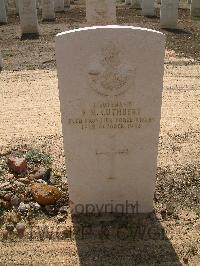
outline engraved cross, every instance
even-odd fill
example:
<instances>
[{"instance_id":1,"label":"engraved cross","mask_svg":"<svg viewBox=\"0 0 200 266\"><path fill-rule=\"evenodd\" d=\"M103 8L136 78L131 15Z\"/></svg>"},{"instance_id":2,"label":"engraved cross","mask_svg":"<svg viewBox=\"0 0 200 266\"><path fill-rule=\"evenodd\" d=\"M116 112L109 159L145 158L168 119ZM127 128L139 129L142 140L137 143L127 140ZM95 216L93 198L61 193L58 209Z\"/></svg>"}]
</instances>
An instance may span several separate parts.
<instances>
[{"instance_id":1,"label":"engraved cross","mask_svg":"<svg viewBox=\"0 0 200 266\"><path fill-rule=\"evenodd\" d=\"M103 155L108 157L110 161L110 171L108 179L115 179L115 162L116 156L128 154L128 149L122 149L117 150L116 147L116 136L111 136L111 142L110 149L107 151L96 151L96 155Z\"/></svg>"}]
</instances>

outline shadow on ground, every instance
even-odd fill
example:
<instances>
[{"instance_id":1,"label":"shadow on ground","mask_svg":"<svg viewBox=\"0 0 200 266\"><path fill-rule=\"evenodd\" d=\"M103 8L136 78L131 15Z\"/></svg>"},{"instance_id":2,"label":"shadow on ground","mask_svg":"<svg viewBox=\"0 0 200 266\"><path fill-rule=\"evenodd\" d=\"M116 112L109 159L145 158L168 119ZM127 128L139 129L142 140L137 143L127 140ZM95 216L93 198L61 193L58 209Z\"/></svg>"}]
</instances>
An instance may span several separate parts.
<instances>
[{"instance_id":1,"label":"shadow on ground","mask_svg":"<svg viewBox=\"0 0 200 266\"><path fill-rule=\"evenodd\" d=\"M164 229L154 214L142 215L137 214L130 216L103 215L97 216L77 215L72 217L78 254L80 262L80 265L180 265L179 259L170 241L167 237Z\"/></svg>"}]
</instances>

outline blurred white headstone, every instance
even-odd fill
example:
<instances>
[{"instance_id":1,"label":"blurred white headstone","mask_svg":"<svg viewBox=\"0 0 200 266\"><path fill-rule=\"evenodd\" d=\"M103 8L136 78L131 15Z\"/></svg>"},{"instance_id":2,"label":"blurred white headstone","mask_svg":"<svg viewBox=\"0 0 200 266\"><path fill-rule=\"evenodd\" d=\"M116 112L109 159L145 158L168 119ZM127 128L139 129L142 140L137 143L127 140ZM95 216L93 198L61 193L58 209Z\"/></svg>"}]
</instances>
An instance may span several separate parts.
<instances>
[{"instance_id":1,"label":"blurred white headstone","mask_svg":"<svg viewBox=\"0 0 200 266\"><path fill-rule=\"evenodd\" d=\"M116 24L116 1L114 0L100 0L102 1L96 0L86 0L86 15L87 23L91 25L99 25Z\"/></svg>"},{"instance_id":2,"label":"blurred white headstone","mask_svg":"<svg viewBox=\"0 0 200 266\"><path fill-rule=\"evenodd\" d=\"M54 2L54 0L42 0L42 19L45 20L54 20L55 18Z\"/></svg>"},{"instance_id":3,"label":"blurred white headstone","mask_svg":"<svg viewBox=\"0 0 200 266\"><path fill-rule=\"evenodd\" d=\"M7 15L6 8L6 4L5 0L0 0L0 23L5 24L3 23L7 23Z\"/></svg>"},{"instance_id":4,"label":"blurred white headstone","mask_svg":"<svg viewBox=\"0 0 200 266\"><path fill-rule=\"evenodd\" d=\"M20 21L21 31L22 35L30 34L34 34L38 35L39 33L39 28L37 15L36 0L19 0L19 11Z\"/></svg>"},{"instance_id":5,"label":"blurred white headstone","mask_svg":"<svg viewBox=\"0 0 200 266\"><path fill-rule=\"evenodd\" d=\"M160 13L160 22L161 28L163 28L176 29L177 27L178 18L178 14L179 0L162 0L161 4Z\"/></svg>"}]
</instances>

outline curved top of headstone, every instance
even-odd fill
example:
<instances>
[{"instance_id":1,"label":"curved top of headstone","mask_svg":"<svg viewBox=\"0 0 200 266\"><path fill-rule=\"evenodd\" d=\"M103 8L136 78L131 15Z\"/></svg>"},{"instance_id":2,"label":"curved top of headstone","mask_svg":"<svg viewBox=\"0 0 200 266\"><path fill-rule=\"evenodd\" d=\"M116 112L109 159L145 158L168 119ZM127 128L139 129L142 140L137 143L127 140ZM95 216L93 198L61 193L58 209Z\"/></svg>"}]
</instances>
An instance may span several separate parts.
<instances>
[{"instance_id":1,"label":"curved top of headstone","mask_svg":"<svg viewBox=\"0 0 200 266\"><path fill-rule=\"evenodd\" d=\"M57 34L56 37L58 37L71 33L86 31L90 30L103 29L127 29L144 31L158 34L162 35L166 35L161 32L154 30L145 28L130 26L126 26L112 25L108 25L106 26L96 26L80 28L67 31L62 32Z\"/></svg>"}]
</instances>

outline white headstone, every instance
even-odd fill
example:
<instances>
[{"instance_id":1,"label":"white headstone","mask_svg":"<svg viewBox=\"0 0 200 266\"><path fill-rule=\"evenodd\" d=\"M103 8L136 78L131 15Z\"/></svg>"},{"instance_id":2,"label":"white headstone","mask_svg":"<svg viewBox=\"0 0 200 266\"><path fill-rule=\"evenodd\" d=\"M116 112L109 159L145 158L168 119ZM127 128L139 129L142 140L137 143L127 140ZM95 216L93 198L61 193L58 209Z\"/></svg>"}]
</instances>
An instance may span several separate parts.
<instances>
[{"instance_id":1,"label":"white headstone","mask_svg":"<svg viewBox=\"0 0 200 266\"><path fill-rule=\"evenodd\" d=\"M42 0L42 19L45 20L54 20L55 18L54 2L54 0Z\"/></svg>"},{"instance_id":2,"label":"white headstone","mask_svg":"<svg viewBox=\"0 0 200 266\"><path fill-rule=\"evenodd\" d=\"M116 1L114 0L101 0L103 1L95 0L86 0L86 15L87 23L90 24L97 25L116 24Z\"/></svg>"},{"instance_id":3,"label":"white headstone","mask_svg":"<svg viewBox=\"0 0 200 266\"><path fill-rule=\"evenodd\" d=\"M19 0L16 0L15 5L16 3L16 13L18 16L19 12Z\"/></svg>"},{"instance_id":4,"label":"white headstone","mask_svg":"<svg viewBox=\"0 0 200 266\"><path fill-rule=\"evenodd\" d=\"M133 0L125 0L125 4L127 5L131 4L131 1Z\"/></svg>"},{"instance_id":5,"label":"white headstone","mask_svg":"<svg viewBox=\"0 0 200 266\"><path fill-rule=\"evenodd\" d=\"M195 18L198 19L200 18L200 0L192 0L191 7L191 17L195 19Z\"/></svg>"},{"instance_id":6,"label":"white headstone","mask_svg":"<svg viewBox=\"0 0 200 266\"><path fill-rule=\"evenodd\" d=\"M7 23L7 18L6 7L5 0L0 0L0 23L1 23L4 24L2 23Z\"/></svg>"},{"instance_id":7,"label":"white headstone","mask_svg":"<svg viewBox=\"0 0 200 266\"><path fill-rule=\"evenodd\" d=\"M63 12L64 10L64 0L55 0L54 3L56 13L57 12Z\"/></svg>"},{"instance_id":8,"label":"white headstone","mask_svg":"<svg viewBox=\"0 0 200 266\"><path fill-rule=\"evenodd\" d=\"M65 0L64 5L64 6L69 8L70 6L70 0Z\"/></svg>"},{"instance_id":9,"label":"white headstone","mask_svg":"<svg viewBox=\"0 0 200 266\"><path fill-rule=\"evenodd\" d=\"M131 5L133 8L140 9L141 7L142 2L141 4L142 1L140 0L131 0Z\"/></svg>"},{"instance_id":10,"label":"white headstone","mask_svg":"<svg viewBox=\"0 0 200 266\"><path fill-rule=\"evenodd\" d=\"M20 19L21 31L22 35L31 34L39 34L39 29L37 16L36 1L37 0L19 0L19 13Z\"/></svg>"},{"instance_id":11,"label":"white headstone","mask_svg":"<svg viewBox=\"0 0 200 266\"><path fill-rule=\"evenodd\" d=\"M166 28L173 29L177 28L178 14L179 0L162 0L161 4L160 13L160 24L162 28Z\"/></svg>"},{"instance_id":12,"label":"white headstone","mask_svg":"<svg viewBox=\"0 0 200 266\"><path fill-rule=\"evenodd\" d=\"M103 212L110 212L104 209L105 204L110 204L114 207L113 212L121 212L117 207L119 203L125 207L129 203L133 205L139 204L139 212L151 212L153 208L153 196L154 192L158 144L160 124L163 74L165 38L163 34L155 31L139 28L124 26L104 26L79 29L66 32L56 35L56 54L58 74L64 144L68 172L69 192L73 212L87 212L87 204L91 204L93 211L98 212L98 207ZM124 212L133 212L132 207Z\"/></svg>"},{"instance_id":13,"label":"white headstone","mask_svg":"<svg viewBox=\"0 0 200 266\"><path fill-rule=\"evenodd\" d=\"M153 16L155 15L154 0L142 0L142 15L145 16Z\"/></svg>"}]
</instances>

